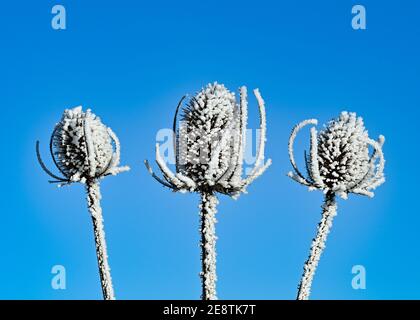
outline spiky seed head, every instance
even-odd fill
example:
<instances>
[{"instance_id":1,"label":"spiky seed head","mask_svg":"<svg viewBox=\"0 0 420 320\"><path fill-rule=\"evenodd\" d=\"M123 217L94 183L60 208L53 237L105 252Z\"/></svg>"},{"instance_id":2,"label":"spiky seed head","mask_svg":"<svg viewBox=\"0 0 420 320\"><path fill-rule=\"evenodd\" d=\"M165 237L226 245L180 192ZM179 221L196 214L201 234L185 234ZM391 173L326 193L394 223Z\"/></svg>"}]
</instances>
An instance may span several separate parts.
<instances>
[{"instance_id":1,"label":"spiky seed head","mask_svg":"<svg viewBox=\"0 0 420 320\"><path fill-rule=\"evenodd\" d=\"M146 168L155 179L164 186L180 192L221 193L236 199L240 194L246 192L246 187L250 184L266 170L271 163L270 159L264 164L266 121L264 101L261 96L258 89L254 90L260 113L260 128L261 132L255 165L251 172L243 179L243 162L246 140L247 108L247 89L243 86L240 90L240 104L236 104L235 95L220 84L214 83L208 85L190 99L182 111L182 121L177 129L177 117L179 109L185 97L179 102L175 113L173 125L175 135L174 140L175 159L176 169L175 173L170 170L161 156L159 144L156 144L156 162L163 175L163 179L157 176L153 171L147 160L145 160Z\"/></svg>"},{"instance_id":2,"label":"spiky seed head","mask_svg":"<svg viewBox=\"0 0 420 320\"><path fill-rule=\"evenodd\" d=\"M181 161L180 172L194 181L199 188L209 188L215 184L215 180L225 172L231 164L232 148L232 144L239 119L237 118L238 108L235 98L235 94L226 89L224 85L215 83L208 85L199 92L188 102L186 107L183 109L182 120L179 133L179 138L181 142Z\"/></svg>"},{"instance_id":3,"label":"spiky seed head","mask_svg":"<svg viewBox=\"0 0 420 320\"><path fill-rule=\"evenodd\" d=\"M319 173L323 182L328 189L333 191L348 190L364 178L370 169L369 158L369 146L366 142L368 138L368 133L364 126L363 119L356 116L356 113L342 112L338 118L330 121L326 127L318 134L318 153Z\"/></svg>"},{"instance_id":4,"label":"spiky seed head","mask_svg":"<svg viewBox=\"0 0 420 320\"><path fill-rule=\"evenodd\" d=\"M71 181L83 181L101 176L109 167L113 160L113 144L107 127L101 121L99 117L92 113L89 108L85 113L80 106L75 108L65 110L61 120L56 127L53 136L52 144L54 155L57 165L62 173Z\"/></svg>"}]
</instances>

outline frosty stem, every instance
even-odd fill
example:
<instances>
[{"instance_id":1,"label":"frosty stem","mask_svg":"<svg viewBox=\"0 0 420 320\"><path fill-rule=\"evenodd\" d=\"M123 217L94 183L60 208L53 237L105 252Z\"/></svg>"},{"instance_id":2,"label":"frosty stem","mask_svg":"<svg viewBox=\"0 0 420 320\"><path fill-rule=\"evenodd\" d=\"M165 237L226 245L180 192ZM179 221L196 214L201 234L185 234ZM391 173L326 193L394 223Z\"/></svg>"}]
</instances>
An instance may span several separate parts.
<instances>
[{"instance_id":1,"label":"frosty stem","mask_svg":"<svg viewBox=\"0 0 420 320\"><path fill-rule=\"evenodd\" d=\"M334 192L329 192L325 195L325 199L322 208L323 209L321 222L318 225L317 234L312 243L309 257L304 266L304 270L301 281L298 288L298 293L297 300L308 300L314 275L322 253L325 247L326 240L331 228L333 219L336 214L337 208L335 196Z\"/></svg>"},{"instance_id":2,"label":"frosty stem","mask_svg":"<svg viewBox=\"0 0 420 320\"><path fill-rule=\"evenodd\" d=\"M93 180L86 183L87 196L88 208L92 218L94 231L96 249L99 271L101 284L104 300L115 300L115 298L109 266L103 221L102 211L100 203L101 196L100 192L99 181Z\"/></svg>"},{"instance_id":3,"label":"frosty stem","mask_svg":"<svg viewBox=\"0 0 420 320\"><path fill-rule=\"evenodd\" d=\"M202 270L200 275L202 283L202 300L217 300L216 289L216 283L217 279L216 272L216 241L217 239L215 231L215 225L217 221L215 217L217 210L218 199L212 192L202 192L201 195L200 211L201 225L200 229L201 237L201 252Z\"/></svg>"}]
</instances>

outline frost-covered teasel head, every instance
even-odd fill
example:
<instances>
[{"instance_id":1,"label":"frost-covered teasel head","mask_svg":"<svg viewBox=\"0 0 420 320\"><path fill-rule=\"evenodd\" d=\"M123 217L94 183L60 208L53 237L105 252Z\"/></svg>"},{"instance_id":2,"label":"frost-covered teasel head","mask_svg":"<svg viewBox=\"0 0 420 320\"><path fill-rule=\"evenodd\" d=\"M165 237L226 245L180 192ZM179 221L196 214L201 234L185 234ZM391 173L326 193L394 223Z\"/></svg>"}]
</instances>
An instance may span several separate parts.
<instances>
[{"instance_id":1,"label":"frost-covered teasel head","mask_svg":"<svg viewBox=\"0 0 420 320\"><path fill-rule=\"evenodd\" d=\"M214 185L218 177L221 177L229 166L231 160L230 156L234 132L239 128L237 118L237 108L234 93L229 92L223 85L216 84L208 86L191 99L183 110L181 126L178 138L181 142L179 149L179 172L189 177L199 186L205 187Z\"/></svg>"},{"instance_id":2,"label":"frost-covered teasel head","mask_svg":"<svg viewBox=\"0 0 420 320\"><path fill-rule=\"evenodd\" d=\"M307 174L306 178L298 169L294 157L293 149L294 141L298 132L306 125L317 125L317 119L305 120L294 127L289 142L289 155L294 171L287 174L294 180L312 189L322 189L325 193L332 192L337 194L346 199L349 193L365 195L370 197L374 196L373 190L384 182L384 166L385 162L382 149L385 139L381 134L377 141L370 139L361 117L357 117L355 113L342 112L338 118L330 121L318 134L315 127L311 127L310 150L309 155L305 154L305 161ZM369 152L370 147L374 150Z\"/></svg>"},{"instance_id":3,"label":"frost-covered teasel head","mask_svg":"<svg viewBox=\"0 0 420 320\"><path fill-rule=\"evenodd\" d=\"M253 90L258 102L260 114L260 127L261 131L257 159L254 168L247 177L243 179L243 159L244 155L247 119L247 91L245 87L240 88L240 104L236 102L235 94L231 92L222 84L214 83L208 85L190 99L182 110L181 121L178 130L177 121L177 115L184 98L179 102L175 115L173 128L174 132L174 146L176 158L176 172L174 173L167 167L160 154L158 145L156 145L156 161L163 175L164 180L155 175L147 161L145 161L147 168L154 178L164 185L176 191L219 192L236 198L241 192L245 192L248 185L256 178L263 173L271 163L270 159L264 164L264 158L266 122L264 102L258 90Z\"/></svg>"},{"instance_id":4,"label":"frost-covered teasel head","mask_svg":"<svg viewBox=\"0 0 420 320\"><path fill-rule=\"evenodd\" d=\"M53 161L57 168L64 177L59 177L47 169L40 156L39 147L39 142L37 142L37 151L38 159L42 167L54 180L49 182L57 182L61 184L65 184L75 182L84 182L101 178L110 174L114 175L120 172L128 170L128 167L118 167L120 160L120 145L117 137L110 128L106 127L97 116L88 109L84 112L81 106L72 109L68 109L64 111L61 121L56 125L50 140L50 151Z\"/></svg>"}]
</instances>

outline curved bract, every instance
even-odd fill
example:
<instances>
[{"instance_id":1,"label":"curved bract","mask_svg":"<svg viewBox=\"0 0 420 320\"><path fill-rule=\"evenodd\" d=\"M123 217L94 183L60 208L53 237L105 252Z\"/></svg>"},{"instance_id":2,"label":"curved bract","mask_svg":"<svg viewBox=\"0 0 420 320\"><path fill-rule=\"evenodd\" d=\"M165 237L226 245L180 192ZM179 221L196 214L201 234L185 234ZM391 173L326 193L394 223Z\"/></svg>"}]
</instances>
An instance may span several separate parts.
<instances>
[{"instance_id":1,"label":"curved bract","mask_svg":"<svg viewBox=\"0 0 420 320\"><path fill-rule=\"evenodd\" d=\"M174 145L176 157L175 173L170 170L162 158L159 151L159 145L156 145L156 162L162 173L163 179L157 176L153 171L147 161L144 162L152 176L162 184L176 191L207 192L217 192L237 198L241 192L246 192L246 187L255 179L262 174L271 163L270 159L264 164L264 158L266 122L264 102L258 90L253 90L258 102L260 114L260 128L261 132L257 157L255 166L249 175L243 179L243 161L246 139L247 111L247 91L245 87L240 88L240 104L236 102L235 95L220 84L216 83L208 85L189 100L183 110L178 130L176 124L179 105L175 114L174 127L175 134Z\"/></svg>"},{"instance_id":2,"label":"curved bract","mask_svg":"<svg viewBox=\"0 0 420 320\"><path fill-rule=\"evenodd\" d=\"M309 155L305 154L305 160L307 176L303 175L296 165L293 149L294 141L298 132L305 126L318 124L316 119L306 120L295 126L289 140L289 155L294 171L288 174L291 178L311 189L319 189L325 192L332 192L344 198L350 193L365 195L370 197L374 196L373 190L385 181L384 172L384 166L385 162L382 149L385 138L381 135L376 142L369 138L361 117L357 117L355 113L342 112L338 118L330 121L323 130L318 133L314 127L311 128L310 149ZM374 152L368 152L371 146Z\"/></svg>"},{"instance_id":3,"label":"curved bract","mask_svg":"<svg viewBox=\"0 0 420 320\"><path fill-rule=\"evenodd\" d=\"M37 142L37 151L38 159L42 167L54 180L49 182L57 182L61 184L66 184L74 182L84 182L91 180L98 179L110 174L114 175L120 172L129 170L129 167L118 167L120 160L120 145L117 137L110 128L106 127L96 115L89 109L84 113L81 106L75 108L65 110L61 120L55 127L50 140L50 150L53 161L63 177L54 174L47 169L41 158L39 150L39 142Z\"/></svg>"}]
</instances>

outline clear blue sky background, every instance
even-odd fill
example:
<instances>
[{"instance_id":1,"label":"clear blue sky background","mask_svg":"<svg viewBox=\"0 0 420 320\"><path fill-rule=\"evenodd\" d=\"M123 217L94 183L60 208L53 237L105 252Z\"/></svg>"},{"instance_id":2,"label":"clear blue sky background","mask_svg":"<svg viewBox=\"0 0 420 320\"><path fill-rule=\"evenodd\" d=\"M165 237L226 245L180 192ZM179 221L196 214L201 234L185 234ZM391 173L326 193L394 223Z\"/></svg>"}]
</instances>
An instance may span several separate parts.
<instances>
[{"instance_id":1,"label":"clear blue sky background","mask_svg":"<svg viewBox=\"0 0 420 320\"><path fill-rule=\"evenodd\" d=\"M367 10L367 31L354 31L351 27L351 9L356 1L136 1L9 1L0 5L0 78L2 154L0 179L0 298L47 299L101 299L91 222L86 206L83 186L75 185L61 189L47 183L48 178L37 165L35 154L35 140L40 139L47 159L47 141L55 123L60 119L63 109L79 105L91 107L118 135L122 144L122 163L132 166L131 172L105 179L102 184L104 217L111 265L117 297L123 299L197 299L200 294L199 270L198 195L174 194L158 185L147 173L142 164L144 158L153 159L156 132L161 128L170 127L175 106L182 94L195 92L208 82L219 81L235 91L241 84L260 89L267 103L268 123L267 155L273 159L273 166L249 188L249 193L236 201L221 196L218 217L218 294L223 299L294 299L304 262L319 219L322 193L309 191L284 176L290 169L287 154L287 141L291 128L300 120L315 116L323 123L343 110L355 111L363 116L372 138L384 133L387 139L385 146L387 182L378 189L374 199L355 196L339 201L339 210L314 282L312 299L420 299L419 205L417 177L420 104L420 5L418 1L362 1ZM67 31L56 31L51 28L51 7L61 3L67 8ZM67 290L51 289L51 267L58 264L67 269ZM367 271L367 290L352 290L352 265L364 265ZM250 126L255 128L258 122L255 99L250 99ZM302 137L298 144L301 155L306 140Z\"/></svg>"}]
</instances>

